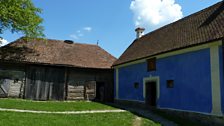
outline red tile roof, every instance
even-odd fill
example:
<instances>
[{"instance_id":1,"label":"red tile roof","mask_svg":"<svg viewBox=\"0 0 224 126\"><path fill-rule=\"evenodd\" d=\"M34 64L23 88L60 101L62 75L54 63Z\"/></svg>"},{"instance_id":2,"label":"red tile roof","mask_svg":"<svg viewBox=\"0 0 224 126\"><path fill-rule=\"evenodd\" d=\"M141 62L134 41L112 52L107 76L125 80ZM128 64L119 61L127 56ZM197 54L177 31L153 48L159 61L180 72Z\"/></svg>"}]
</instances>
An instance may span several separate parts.
<instances>
[{"instance_id":1,"label":"red tile roof","mask_svg":"<svg viewBox=\"0 0 224 126\"><path fill-rule=\"evenodd\" d=\"M135 40L113 65L115 66L121 64L122 64L140 59L171 51L201 44L209 42L220 39L223 39L224 35L224 2L222 1L210 7L191 15L180 20L165 26L159 29L149 33L140 38Z\"/></svg>"},{"instance_id":2,"label":"red tile roof","mask_svg":"<svg viewBox=\"0 0 224 126\"><path fill-rule=\"evenodd\" d=\"M112 64L117 59L97 45L95 45L76 43L70 44L60 40L30 39L26 40L21 38L12 43L1 48L0 49L0 58L2 61L19 62L31 63L46 64L52 65L67 66L75 67L88 68L92 68L107 69L111 68Z\"/></svg>"}]
</instances>

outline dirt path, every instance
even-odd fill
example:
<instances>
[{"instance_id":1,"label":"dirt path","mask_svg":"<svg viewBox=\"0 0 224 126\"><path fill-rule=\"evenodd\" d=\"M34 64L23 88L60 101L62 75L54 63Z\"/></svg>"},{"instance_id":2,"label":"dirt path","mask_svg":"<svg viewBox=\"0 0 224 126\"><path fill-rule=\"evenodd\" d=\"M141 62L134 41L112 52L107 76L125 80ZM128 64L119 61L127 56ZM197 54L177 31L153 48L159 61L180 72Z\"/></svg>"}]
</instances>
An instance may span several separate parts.
<instances>
[{"instance_id":1,"label":"dirt path","mask_svg":"<svg viewBox=\"0 0 224 126\"><path fill-rule=\"evenodd\" d=\"M61 112L57 111L54 112L50 111L42 111L28 110L12 109L10 109L0 108L0 111L13 112L27 113L31 113L44 114L84 114L99 113L114 113L127 112L124 110L97 110L81 111L59 111Z\"/></svg>"},{"instance_id":2,"label":"dirt path","mask_svg":"<svg viewBox=\"0 0 224 126\"><path fill-rule=\"evenodd\" d=\"M136 116L134 119L132 126L141 126L142 122L142 121L141 117Z\"/></svg>"}]
</instances>

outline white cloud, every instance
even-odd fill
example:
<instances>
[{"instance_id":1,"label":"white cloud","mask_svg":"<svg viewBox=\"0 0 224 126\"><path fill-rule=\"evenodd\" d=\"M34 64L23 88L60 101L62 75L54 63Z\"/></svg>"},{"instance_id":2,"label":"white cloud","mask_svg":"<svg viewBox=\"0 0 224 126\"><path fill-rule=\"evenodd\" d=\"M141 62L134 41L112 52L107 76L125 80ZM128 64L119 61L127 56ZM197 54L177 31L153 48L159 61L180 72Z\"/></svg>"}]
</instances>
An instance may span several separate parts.
<instances>
[{"instance_id":1,"label":"white cloud","mask_svg":"<svg viewBox=\"0 0 224 126\"><path fill-rule=\"evenodd\" d=\"M86 31L91 32L92 31L92 27L84 27L83 30Z\"/></svg>"},{"instance_id":2,"label":"white cloud","mask_svg":"<svg viewBox=\"0 0 224 126\"><path fill-rule=\"evenodd\" d=\"M92 31L92 27L83 27L83 29L82 27L80 31L80 29L75 32L75 33L70 35L69 37L76 40L79 39L84 36L86 32L91 32Z\"/></svg>"},{"instance_id":3,"label":"white cloud","mask_svg":"<svg viewBox=\"0 0 224 126\"><path fill-rule=\"evenodd\" d=\"M74 34L73 34L69 36L71 37L69 38L75 39L76 40L80 38L76 35Z\"/></svg>"},{"instance_id":4,"label":"white cloud","mask_svg":"<svg viewBox=\"0 0 224 126\"><path fill-rule=\"evenodd\" d=\"M0 46L4 46L10 43L6 40L1 38L0 39Z\"/></svg>"},{"instance_id":5,"label":"white cloud","mask_svg":"<svg viewBox=\"0 0 224 126\"><path fill-rule=\"evenodd\" d=\"M151 28L151 30L162 26L164 25L175 21L178 20L183 17L183 13L182 12L181 7L179 4L175 3L175 0L133 0L131 3L130 8L132 11L134 15L134 19L136 27L140 27Z\"/></svg>"}]
</instances>

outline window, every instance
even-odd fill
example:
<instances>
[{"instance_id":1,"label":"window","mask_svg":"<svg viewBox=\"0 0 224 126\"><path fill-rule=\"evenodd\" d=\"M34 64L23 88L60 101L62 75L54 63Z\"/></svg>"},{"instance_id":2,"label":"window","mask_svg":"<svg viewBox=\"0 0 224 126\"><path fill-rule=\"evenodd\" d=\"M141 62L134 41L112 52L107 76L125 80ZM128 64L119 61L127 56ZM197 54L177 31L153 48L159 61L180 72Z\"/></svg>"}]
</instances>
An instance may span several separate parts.
<instances>
[{"instance_id":1,"label":"window","mask_svg":"<svg viewBox=\"0 0 224 126\"><path fill-rule=\"evenodd\" d=\"M173 88L174 86L174 80L167 80L167 88Z\"/></svg>"},{"instance_id":2,"label":"window","mask_svg":"<svg viewBox=\"0 0 224 126\"><path fill-rule=\"evenodd\" d=\"M139 83L137 82L134 83L134 88L137 89L139 88Z\"/></svg>"},{"instance_id":3,"label":"window","mask_svg":"<svg viewBox=\"0 0 224 126\"><path fill-rule=\"evenodd\" d=\"M150 58L152 59L148 59L147 62L147 70L150 71L155 71L156 69L156 58Z\"/></svg>"}]
</instances>

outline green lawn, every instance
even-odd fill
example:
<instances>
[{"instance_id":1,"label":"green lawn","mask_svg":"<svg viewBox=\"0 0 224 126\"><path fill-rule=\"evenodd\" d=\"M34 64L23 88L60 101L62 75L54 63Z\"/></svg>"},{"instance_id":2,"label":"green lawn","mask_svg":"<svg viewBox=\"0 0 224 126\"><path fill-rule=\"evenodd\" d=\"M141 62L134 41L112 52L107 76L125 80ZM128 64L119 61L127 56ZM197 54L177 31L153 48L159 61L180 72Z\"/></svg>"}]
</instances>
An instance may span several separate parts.
<instances>
[{"instance_id":1,"label":"green lawn","mask_svg":"<svg viewBox=\"0 0 224 126\"><path fill-rule=\"evenodd\" d=\"M96 114L90 114L70 115L66 115L46 114L37 114L23 113L5 112L1 112L0 115L1 120L0 123L1 126L131 126L132 121L130 121L133 117L134 116L129 113L116 113Z\"/></svg>"},{"instance_id":2,"label":"green lawn","mask_svg":"<svg viewBox=\"0 0 224 126\"><path fill-rule=\"evenodd\" d=\"M70 115L66 115L46 114L37 114L25 113L5 112L1 112L0 115L1 120L0 122L0 126L133 126L133 121L135 116L131 113L127 112L122 113L118 113L90 114ZM141 126L160 126L160 125L149 120L145 119L144 118Z\"/></svg>"},{"instance_id":3,"label":"green lawn","mask_svg":"<svg viewBox=\"0 0 224 126\"><path fill-rule=\"evenodd\" d=\"M26 100L16 99L0 99L0 108L17 109L30 110L34 110L51 111L74 111L91 110L106 110L117 109L100 103L92 102L81 101L75 102L66 102L52 101L42 102Z\"/></svg>"},{"instance_id":4,"label":"green lawn","mask_svg":"<svg viewBox=\"0 0 224 126\"><path fill-rule=\"evenodd\" d=\"M5 112L1 111L0 114L0 126L135 126L136 115L133 114L129 112L113 113L102 113L82 114L72 114L68 115L64 114L39 114L29 113L9 112ZM70 111L93 110L100 110L117 109L103 104L92 102L79 101L77 102L59 102L55 101L41 102L17 99L0 99L0 108L22 109L29 110L55 111ZM139 125L140 126L161 126L161 125L150 120L145 118L141 118Z\"/></svg>"}]
</instances>

